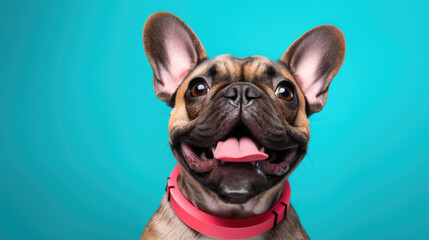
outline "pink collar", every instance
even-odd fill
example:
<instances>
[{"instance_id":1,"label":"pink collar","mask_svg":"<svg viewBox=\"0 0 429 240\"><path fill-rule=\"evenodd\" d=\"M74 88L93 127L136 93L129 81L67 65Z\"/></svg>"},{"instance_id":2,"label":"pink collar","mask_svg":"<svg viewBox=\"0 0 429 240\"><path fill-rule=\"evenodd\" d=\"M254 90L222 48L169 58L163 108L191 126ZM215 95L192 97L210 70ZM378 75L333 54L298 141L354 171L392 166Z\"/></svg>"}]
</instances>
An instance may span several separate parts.
<instances>
[{"instance_id":1,"label":"pink collar","mask_svg":"<svg viewBox=\"0 0 429 240\"><path fill-rule=\"evenodd\" d=\"M289 206L290 195L291 193L289 182L286 180L283 193L279 201L269 210L259 215L242 219L226 219L213 216L206 213L200 210L187 200L179 190L177 186L177 177L180 171L179 164L173 170L167 181L167 185L166 189L167 193L167 197L176 215L188 226L198 232L212 237L226 239L239 239L252 237L268 231L282 221L286 216L287 210Z\"/></svg>"}]
</instances>

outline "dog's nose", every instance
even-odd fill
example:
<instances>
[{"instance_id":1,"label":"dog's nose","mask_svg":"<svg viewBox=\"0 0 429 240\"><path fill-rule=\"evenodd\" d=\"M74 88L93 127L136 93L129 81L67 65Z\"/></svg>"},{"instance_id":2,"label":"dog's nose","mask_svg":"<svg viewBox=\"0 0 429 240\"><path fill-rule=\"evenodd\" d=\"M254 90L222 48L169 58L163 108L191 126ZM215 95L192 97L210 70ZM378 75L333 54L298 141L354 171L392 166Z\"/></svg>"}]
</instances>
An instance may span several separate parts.
<instances>
[{"instance_id":1,"label":"dog's nose","mask_svg":"<svg viewBox=\"0 0 429 240\"><path fill-rule=\"evenodd\" d=\"M234 83L229 85L225 91L224 93L224 97L229 98L234 105L239 106L239 105L246 106L250 105L254 102L253 99L259 98L261 94L261 90L256 86L254 84L242 82L237 82L239 83Z\"/></svg>"}]
</instances>

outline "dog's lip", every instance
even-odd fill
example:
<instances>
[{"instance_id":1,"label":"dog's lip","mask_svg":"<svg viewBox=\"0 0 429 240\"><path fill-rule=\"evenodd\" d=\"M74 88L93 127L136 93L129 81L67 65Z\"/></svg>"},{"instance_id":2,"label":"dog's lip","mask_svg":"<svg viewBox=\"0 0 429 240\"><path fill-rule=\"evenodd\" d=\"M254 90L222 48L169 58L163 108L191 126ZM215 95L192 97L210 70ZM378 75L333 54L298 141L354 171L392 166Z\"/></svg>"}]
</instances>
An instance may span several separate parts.
<instances>
[{"instance_id":1,"label":"dog's lip","mask_svg":"<svg viewBox=\"0 0 429 240\"><path fill-rule=\"evenodd\" d=\"M193 148L193 147L188 144L182 142L181 147L182 153L189 167L196 172L201 173L207 172L212 170L213 169L218 165L218 161L214 157L212 158L206 155L208 153L202 152L199 155Z\"/></svg>"},{"instance_id":2,"label":"dog's lip","mask_svg":"<svg viewBox=\"0 0 429 240\"><path fill-rule=\"evenodd\" d=\"M298 146L296 145L297 146L292 146L282 151L276 151L278 152L271 154L273 155L275 154L279 156L269 156L273 158L273 159L270 158L266 160L262 161L260 161L260 167L262 171L268 174L272 175L281 176L285 174L289 171L289 168L296 158L298 153Z\"/></svg>"},{"instance_id":3,"label":"dog's lip","mask_svg":"<svg viewBox=\"0 0 429 240\"><path fill-rule=\"evenodd\" d=\"M198 173L203 173L210 172L220 166L227 166L230 164L248 164L253 165L260 173L261 171L265 174L279 176L286 174L296 158L299 147L299 144L292 144L289 146L281 148L283 150L274 150L266 149L261 146L260 149L261 150L269 155L268 159L250 162L226 162L216 159L213 155L215 147L202 148L198 148L188 143L181 143L181 151L186 163L190 169Z\"/></svg>"}]
</instances>

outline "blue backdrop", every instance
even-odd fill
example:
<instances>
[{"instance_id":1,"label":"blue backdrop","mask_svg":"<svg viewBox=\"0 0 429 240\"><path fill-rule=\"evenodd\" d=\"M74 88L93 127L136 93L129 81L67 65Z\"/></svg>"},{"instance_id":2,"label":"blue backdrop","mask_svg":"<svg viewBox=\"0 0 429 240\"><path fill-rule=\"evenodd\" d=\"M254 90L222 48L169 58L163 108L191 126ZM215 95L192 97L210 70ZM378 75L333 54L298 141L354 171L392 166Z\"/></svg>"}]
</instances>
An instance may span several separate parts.
<instances>
[{"instance_id":1,"label":"blue backdrop","mask_svg":"<svg viewBox=\"0 0 429 240\"><path fill-rule=\"evenodd\" d=\"M175 163L168 145L167 123L170 109L155 97L152 86L152 71L143 51L141 37L144 20L155 11L169 11L183 19L199 36L210 57L225 53L240 57L256 54L278 59L291 43L303 33L319 24L334 24L345 33L347 45L346 60L331 86L327 104L322 112L311 117L312 135L308 155L291 177L292 201L306 230L313 239L428 239L429 166L428 125L429 118L427 89L429 85L427 71L429 67L429 5L423 1L373 1L353 2L331 1L175 1L1 1L0 8L1 41L0 48L0 239L138 239L145 225L158 206L165 187L165 181Z\"/></svg>"}]
</instances>

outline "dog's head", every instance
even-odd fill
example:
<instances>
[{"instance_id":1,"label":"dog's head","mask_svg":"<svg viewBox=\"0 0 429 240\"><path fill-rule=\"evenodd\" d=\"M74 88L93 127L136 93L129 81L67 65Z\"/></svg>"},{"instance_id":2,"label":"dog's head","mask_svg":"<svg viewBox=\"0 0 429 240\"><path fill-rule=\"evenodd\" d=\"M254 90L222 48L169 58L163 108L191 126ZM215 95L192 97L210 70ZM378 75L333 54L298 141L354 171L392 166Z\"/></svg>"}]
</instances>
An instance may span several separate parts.
<instances>
[{"instance_id":1,"label":"dog's head","mask_svg":"<svg viewBox=\"0 0 429 240\"><path fill-rule=\"evenodd\" d=\"M183 175L193 179L206 188L216 193L223 201L231 203L242 203L284 181L298 165L306 153L310 135L308 116L321 110L326 102L329 84L340 68L345 57L345 41L342 32L334 26L324 25L312 29L299 38L288 48L279 61L274 61L262 56L253 56L239 59L225 54L209 60L202 45L192 30L182 21L172 14L160 12L149 17L143 29L143 38L144 48L153 70L153 83L157 97L173 108L169 124L170 143L174 154L183 171Z\"/></svg>"}]
</instances>

